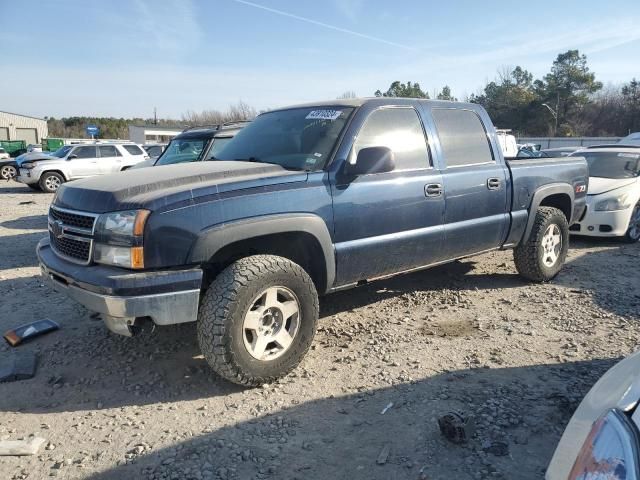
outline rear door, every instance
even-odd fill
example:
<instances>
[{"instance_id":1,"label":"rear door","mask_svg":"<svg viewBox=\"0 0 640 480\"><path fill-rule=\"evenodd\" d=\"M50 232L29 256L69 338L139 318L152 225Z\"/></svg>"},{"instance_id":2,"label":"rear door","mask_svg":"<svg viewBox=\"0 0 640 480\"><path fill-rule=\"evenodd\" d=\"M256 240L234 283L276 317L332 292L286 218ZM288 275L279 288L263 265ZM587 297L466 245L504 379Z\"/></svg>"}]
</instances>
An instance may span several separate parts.
<instances>
[{"instance_id":1,"label":"rear door","mask_svg":"<svg viewBox=\"0 0 640 480\"><path fill-rule=\"evenodd\" d=\"M120 171L122 167L122 161L123 157L115 145L101 145L97 148L100 156L99 161L100 173L105 174L112 173Z\"/></svg>"},{"instance_id":2,"label":"rear door","mask_svg":"<svg viewBox=\"0 0 640 480\"><path fill-rule=\"evenodd\" d=\"M486 128L481 118L475 111L461 108L432 108L431 110L439 141L439 151L442 158L445 206L445 235L444 250L446 257L451 259L492 249L501 246L507 233L509 215L507 194L509 177L498 153L493 150Z\"/></svg>"},{"instance_id":3,"label":"rear door","mask_svg":"<svg viewBox=\"0 0 640 480\"><path fill-rule=\"evenodd\" d=\"M441 258L443 235L442 225L444 202L442 195L436 191L442 187L441 173L433 168L423 126L417 111L411 106L381 106L368 113L356 135L349 157L355 159L360 149L367 147L383 146L392 149L396 166L394 171L351 177L337 173L332 187L337 268L336 285L343 285L388 274L395 273L436 262Z\"/></svg>"},{"instance_id":4,"label":"rear door","mask_svg":"<svg viewBox=\"0 0 640 480\"><path fill-rule=\"evenodd\" d=\"M75 147L69 154L67 158L69 170L71 174L69 178L81 178L101 174L98 162L97 151L97 147L87 145Z\"/></svg>"}]
</instances>

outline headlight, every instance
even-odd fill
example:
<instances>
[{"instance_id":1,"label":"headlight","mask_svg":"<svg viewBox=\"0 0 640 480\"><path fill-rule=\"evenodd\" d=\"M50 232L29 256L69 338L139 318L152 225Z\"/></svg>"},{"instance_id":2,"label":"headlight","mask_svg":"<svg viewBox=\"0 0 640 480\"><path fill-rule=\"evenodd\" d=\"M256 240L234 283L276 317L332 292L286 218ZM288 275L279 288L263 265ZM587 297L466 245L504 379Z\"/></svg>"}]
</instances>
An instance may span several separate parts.
<instances>
[{"instance_id":1,"label":"headlight","mask_svg":"<svg viewBox=\"0 0 640 480\"><path fill-rule=\"evenodd\" d=\"M629 200L629 194L625 193L616 197L611 197L604 200L600 201L595 204L595 211L608 211L623 210L630 207L631 203Z\"/></svg>"},{"instance_id":2,"label":"headlight","mask_svg":"<svg viewBox=\"0 0 640 480\"><path fill-rule=\"evenodd\" d=\"M640 476L638 461L640 450L637 430L625 414L617 410L611 410L595 422L579 453L568 478L569 480L598 479L625 480L637 480Z\"/></svg>"},{"instance_id":3,"label":"headlight","mask_svg":"<svg viewBox=\"0 0 640 480\"><path fill-rule=\"evenodd\" d=\"M94 254L94 262L113 265L136 269L144 268L143 236L145 224L150 212L146 210L131 210L104 214L99 217L96 224Z\"/></svg>"},{"instance_id":4,"label":"headlight","mask_svg":"<svg viewBox=\"0 0 640 480\"><path fill-rule=\"evenodd\" d=\"M32 162L25 162L20 165L21 168L32 169L36 167L36 164Z\"/></svg>"}]
</instances>

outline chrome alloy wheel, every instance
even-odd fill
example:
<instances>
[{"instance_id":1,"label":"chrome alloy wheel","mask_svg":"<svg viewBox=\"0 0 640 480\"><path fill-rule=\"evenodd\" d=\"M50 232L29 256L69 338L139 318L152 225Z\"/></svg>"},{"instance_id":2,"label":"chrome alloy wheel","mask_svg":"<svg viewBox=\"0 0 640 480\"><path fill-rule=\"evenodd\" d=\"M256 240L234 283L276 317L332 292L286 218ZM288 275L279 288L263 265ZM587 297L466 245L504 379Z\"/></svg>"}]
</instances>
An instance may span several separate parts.
<instances>
[{"instance_id":1,"label":"chrome alloy wheel","mask_svg":"<svg viewBox=\"0 0 640 480\"><path fill-rule=\"evenodd\" d=\"M9 165L5 165L0 168L0 177L5 180L9 180L13 178L17 175L17 171L16 170L13 166Z\"/></svg>"},{"instance_id":2,"label":"chrome alloy wheel","mask_svg":"<svg viewBox=\"0 0 640 480\"><path fill-rule=\"evenodd\" d=\"M249 354L257 360L266 361L276 359L285 353L291 346L295 337L299 330L301 311L299 302L295 294L286 287L274 286L266 289L255 298L244 318L242 329L244 344Z\"/></svg>"},{"instance_id":3,"label":"chrome alloy wheel","mask_svg":"<svg viewBox=\"0 0 640 480\"><path fill-rule=\"evenodd\" d=\"M553 267L559 259L562 248L562 236L559 228L555 223L548 226L542 239L543 257L543 262L546 267Z\"/></svg>"},{"instance_id":4,"label":"chrome alloy wheel","mask_svg":"<svg viewBox=\"0 0 640 480\"><path fill-rule=\"evenodd\" d=\"M55 191L56 190L60 187L61 183L60 179L58 177L54 176L50 176L46 177L44 182L47 189L51 191Z\"/></svg>"}]
</instances>

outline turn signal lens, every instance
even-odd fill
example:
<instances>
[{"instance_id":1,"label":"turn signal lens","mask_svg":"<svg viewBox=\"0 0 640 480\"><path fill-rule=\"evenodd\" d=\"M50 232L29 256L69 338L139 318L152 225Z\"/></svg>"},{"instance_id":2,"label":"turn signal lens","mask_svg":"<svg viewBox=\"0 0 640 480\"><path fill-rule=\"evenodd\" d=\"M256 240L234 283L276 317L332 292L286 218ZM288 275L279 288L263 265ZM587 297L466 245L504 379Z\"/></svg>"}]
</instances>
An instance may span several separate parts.
<instances>
[{"instance_id":1,"label":"turn signal lens","mask_svg":"<svg viewBox=\"0 0 640 480\"><path fill-rule=\"evenodd\" d=\"M640 472L638 461L639 446L637 429L623 413L617 410L611 410L595 422L580 451L567 480L638 480Z\"/></svg>"},{"instance_id":2,"label":"turn signal lens","mask_svg":"<svg viewBox=\"0 0 640 480\"><path fill-rule=\"evenodd\" d=\"M131 268L140 269L144 268L144 256L143 247L131 247Z\"/></svg>"},{"instance_id":3,"label":"turn signal lens","mask_svg":"<svg viewBox=\"0 0 640 480\"><path fill-rule=\"evenodd\" d=\"M137 236L142 236L144 232L145 223L151 211L145 210L138 210L135 219L134 225L133 234Z\"/></svg>"}]
</instances>

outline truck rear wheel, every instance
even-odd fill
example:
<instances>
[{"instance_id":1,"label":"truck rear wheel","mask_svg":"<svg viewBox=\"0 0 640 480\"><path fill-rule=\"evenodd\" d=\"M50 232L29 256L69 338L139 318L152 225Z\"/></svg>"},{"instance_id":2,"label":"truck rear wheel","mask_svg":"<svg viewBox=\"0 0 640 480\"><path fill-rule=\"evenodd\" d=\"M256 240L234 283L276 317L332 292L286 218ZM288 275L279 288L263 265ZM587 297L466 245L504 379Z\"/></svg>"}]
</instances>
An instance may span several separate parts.
<instances>
[{"instance_id":1,"label":"truck rear wheel","mask_svg":"<svg viewBox=\"0 0 640 480\"><path fill-rule=\"evenodd\" d=\"M517 270L521 276L532 281L543 282L553 279L561 270L566 259L569 243L569 228L567 220L563 213L559 209L551 207L540 207L536 213L533 228L527 241L517 246L514 251L514 259Z\"/></svg>"},{"instance_id":2,"label":"truck rear wheel","mask_svg":"<svg viewBox=\"0 0 640 480\"><path fill-rule=\"evenodd\" d=\"M197 328L198 340L202 353L213 370L228 381L248 386L256 386L273 381L287 374L299 364L309 349L315 334L319 312L317 292L312 280L302 267L285 258L271 255L254 255L234 262L218 275L208 288L200 305Z\"/></svg>"}]
</instances>

